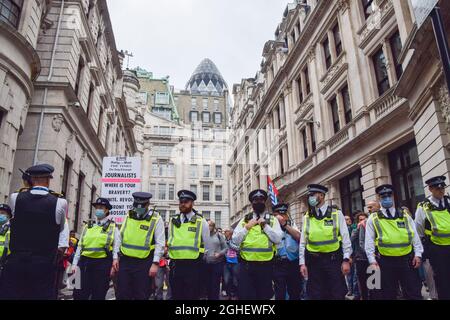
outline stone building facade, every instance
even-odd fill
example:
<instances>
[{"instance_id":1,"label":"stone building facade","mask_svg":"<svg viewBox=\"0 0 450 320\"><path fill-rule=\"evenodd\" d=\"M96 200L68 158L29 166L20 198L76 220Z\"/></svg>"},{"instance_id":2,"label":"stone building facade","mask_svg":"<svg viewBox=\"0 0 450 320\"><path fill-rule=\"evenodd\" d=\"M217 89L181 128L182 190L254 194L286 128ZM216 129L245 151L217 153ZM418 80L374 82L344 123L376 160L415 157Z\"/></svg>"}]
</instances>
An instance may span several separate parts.
<instances>
[{"instance_id":1,"label":"stone building facade","mask_svg":"<svg viewBox=\"0 0 450 320\"><path fill-rule=\"evenodd\" d=\"M36 163L50 163L56 168L51 186L53 190L64 193L69 203L69 225L76 231L80 231L83 222L92 215L91 201L100 195L102 160L104 156L127 156L140 155L134 132L142 132L143 122L137 111L138 106L136 96L139 90L129 77L125 77L121 69L123 56L117 51L106 0L52 1L17 1L1 0L1 5L11 1L19 7L18 25L15 36L24 42L21 49L18 41L14 44L22 50L9 50L9 59L21 63L22 75L26 80L7 116L9 125L7 137L10 141L9 163L12 167L5 169L7 189L0 196L6 200L8 193L21 186L21 175L18 168L26 168ZM1 37L5 37L5 23L1 22ZM17 59L19 51L24 59Z\"/></svg>"},{"instance_id":2,"label":"stone building facade","mask_svg":"<svg viewBox=\"0 0 450 320\"><path fill-rule=\"evenodd\" d=\"M152 74L141 69L136 69L140 84L140 95L145 107L145 125L143 137L144 148L143 157L143 190L152 192L154 205L168 223L170 217L179 212L177 192L182 189L189 189L196 193L198 198L194 207L206 217L216 221L217 226L224 227L229 225L229 191L226 160L227 156L227 137L226 126L228 100L226 84L212 88L206 84L201 86L205 91L191 90L189 84L186 90L177 91L170 84L168 78L154 78ZM201 63L194 74L201 84L203 76L219 79L220 74L215 66L214 75L210 77L204 72L205 64L211 67L212 61L206 60Z\"/></svg>"},{"instance_id":3,"label":"stone building facade","mask_svg":"<svg viewBox=\"0 0 450 320\"><path fill-rule=\"evenodd\" d=\"M329 187L327 202L340 206L346 215L364 209L366 201L375 199L375 187L384 183L391 183L396 187L395 197L398 205L404 205L414 211L416 204L426 196L424 180L433 175L448 174L448 136L445 123L448 100L442 90L442 75L435 50L427 51L434 39L430 26L416 34L414 27L414 17L410 1L390 0L325 1L309 0L305 4L289 3L275 32L275 40L268 41L264 47L261 68L253 78L244 79L233 87L234 105L232 112L232 129L231 186L231 221L235 222L252 208L247 200L248 192L258 187L267 188L267 175L272 179L280 192L280 200L291 203L291 214L298 222L307 208L306 194L308 183L322 183Z\"/></svg>"}]
</instances>

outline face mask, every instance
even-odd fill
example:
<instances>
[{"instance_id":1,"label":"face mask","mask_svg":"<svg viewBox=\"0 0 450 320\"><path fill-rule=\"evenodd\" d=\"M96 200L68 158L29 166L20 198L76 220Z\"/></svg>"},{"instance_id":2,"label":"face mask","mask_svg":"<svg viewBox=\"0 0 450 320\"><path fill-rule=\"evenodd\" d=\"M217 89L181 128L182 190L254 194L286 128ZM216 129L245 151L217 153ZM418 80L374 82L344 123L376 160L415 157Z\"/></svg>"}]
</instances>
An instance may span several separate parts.
<instances>
[{"instance_id":1,"label":"face mask","mask_svg":"<svg viewBox=\"0 0 450 320\"><path fill-rule=\"evenodd\" d=\"M96 217L101 220L102 219L106 216L105 211L102 209L97 209L95 212Z\"/></svg>"},{"instance_id":2,"label":"face mask","mask_svg":"<svg viewBox=\"0 0 450 320\"><path fill-rule=\"evenodd\" d=\"M2 225L6 223L7 221L8 223L8 217L4 215L0 215L0 225Z\"/></svg>"},{"instance_id":3,"label":"face mask","mask_svg":"<svg viewBox=\"0 0 450 320\"><path fill-rule=\"evenodd\" d=\"M144 206L144 208L136 208L134 209L136 213L138 216L142 216L145 215L146 211L147 213L147 210Z\"/></svg>"},{"instance_id":4,"label":"face mask","mask_svg":"<svg viewBox=\"0 0 450 320\"><path fill-rule=\"evenodd\" d=\"M253 209L255 212L256 213L262 213L266 210L264 209L266 208L264 203L257 203L252 205Z\"/></svg>"},{"instance_id":5,"label":"face mask","mask_svg":"<svg viewBox=\"0 0 450 320\"><path fill-rule=\"evenodd\" d=\"M319 202L315 196L310 196L308 200L308 202L311 207L315 207L317 206Z\"/></svg>"},{"instance_id":6,"label":"face mask","mask_svg":"<svg viewBox=\"0 0 450 320\"><path fill-rule=\"evenodd\" d=\"M386 197L381 199L381 204L383 208L388 209L392 207L393 205L393 201L391 197Z\"/></svg>"}]
</instances>

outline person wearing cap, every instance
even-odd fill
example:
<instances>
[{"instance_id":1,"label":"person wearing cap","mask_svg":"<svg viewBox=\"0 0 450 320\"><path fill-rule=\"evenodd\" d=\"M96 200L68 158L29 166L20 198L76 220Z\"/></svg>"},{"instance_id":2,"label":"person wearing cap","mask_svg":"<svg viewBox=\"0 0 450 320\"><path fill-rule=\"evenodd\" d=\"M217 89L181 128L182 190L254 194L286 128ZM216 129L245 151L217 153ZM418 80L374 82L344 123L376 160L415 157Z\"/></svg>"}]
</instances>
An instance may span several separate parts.
<instances>
[{"instance_id":1,"label":"person wearing cap","mask_svg":"<svg viewBox=\"0 0 450 320\"><path fill-rule=\"evenodd\" d=\"M66 218L67 216L68 205L66 200L51 193L49 188L54 168L49 165L36 165L26 170L30 178L31 188L23 192L13 193L10 197L10 205L13 217L10 223L11 232L10 241L10 249L11 253L6 264L4 272L4 291L6 299L33 299L48 300L56 298L55 290L57 262L63 257L64 252L69 245L69 230ZM38 230L40 237L34 236Z\"/></svg>"},{"instance_id":2,"label":"person wearing cap","mask_svg":"<svg viewBox=\"0 0 450 320\"><path fill-rule=\"evenodd\" d=\"M427 180L426 183L431 194L427 199L419 204L415 216L415 222L418 235L423 241L425 249L425 253L428 258L434 273L435 282L439 300L450 300L450 273L448 270L450 267L450 198L445 194L446 182L446 176L438 176Z\"/></svg>"},{"instance_id":3,"label":"person wearing cap","mask_svg":"<svg viewBox=\"0 0 450 320\"><path fill-rule=\"evenodd\" d=\"M325 196L328 191L327 187L317 184L310 184L308 187L308 200L309 208L303 218L303 230L300 241L299 254L300 271L302 275L307 281L307 291L308 297L312 300L344 300L347 292L347 288L345 280L345 275L349 274L351 268L350 261L350 257L352 253L352 248L347 226L343 213L337 207L326 204L325 200Z\"/></svg>"},{"instance_id":4,"label":"person wearing cap","mask_svg":"<svg viewBox=\"0 0 450 320\"><path fill-rule=\"evenodd\" d=\"M422 284L419 276L418 269L421 264L421 259L423 251L423 247L417 232L414 221L406 211L395 207L393 195L394 190L392 185L386 184L378 187L375 190L381 209L377 212L372 213L369 217L366 224L365 249L369 264L381 275L381 287L373 291L373 299L393 300L397 299L398 284L400 284L404 297L408 300L422 300L421 292Z\"/></svg>"},{"instance_id":5,"label":"person wearing cap","mask_svg":"<svg viewBox=\"0 0 450 320\"><path fill-rule=\"evenodd\" d=\"M281 241L283 233L280 226L279 220L275 218L266 211L266 202L268 198L266 191L258 189L253 191L249 195L249 201L252 205L253 211L240 220L235 229L232 239L235 245L240 246L240 265L238 287L238 296L240 300L267 300L272 298L273 294L273 262L277 246Z\"/></svg>"},{"instance_id":6,"label":"person wearing cap","mask_svg":"<svg viewBox=\"0 0 450 320\"><path fill-rule=\"evenodd\" d=\"M169 223L168 234L168 249L170 260L170 272L169 277L173 300L198 300L200 297L200 289L202 281L203 258L205 253L210 247L210 231L208 222L193 208L195 200L197 199L196 194L188 190L181 190L177 193L179 200L179 207L180 213L171 219Z\"/></svg>"},{"instance_id":7,"label":"person wearing cap","mask_svg":"<svg viewBox=\"0 0 450 320\"><path fill-rule=\"evenodd\" d=\"M275 300L286 300L287 294L290 300L300 300L301 294L301 276L298 270L299 248L300 232L294 221L292 221L289 214L288 215L289 204L280 203L272 207L273 214L279 221L283 234L281 242L277 246L277 252L274 267L274 280Z\"/></svg>"},{"instance_id":8,"label":"person wearing cap","mask_svg":"<svg viewBox=\"0 0 450 320\"><path fill-rule=\"evenodd\" d=\"M120 248L119 261L114 263L113 272L117 272L117 300L149 300L151 291L151 278L156 277L159 267L160 260L164 253L165 241L165 230L163 221L158 213L150 208L150 201L152 194L145 192L136 192L132 195L134 199L133 208L134 209L130 210L121 227L121 234L122 242Z\"/></svg>"},{"instance_id":9,"label":"person wearing cap","mask_svg":"<svg viewBox=\"0 0 450 320\"><path fill-rule=\"evenodd\" d=\"M112 219L110 219L110 211L112 207L108 199L102 198L98 198L92 205L95 209L95 221L90 220L84 228L74 258L72 265L72 272L80 272L81 284L81 288L75 289L73 294L74 300L105 300L107 292L109 288L110 278L113 262L117 264L118 258L118 254L121 243L120 232Z\"/></svg>"}]
</instances>

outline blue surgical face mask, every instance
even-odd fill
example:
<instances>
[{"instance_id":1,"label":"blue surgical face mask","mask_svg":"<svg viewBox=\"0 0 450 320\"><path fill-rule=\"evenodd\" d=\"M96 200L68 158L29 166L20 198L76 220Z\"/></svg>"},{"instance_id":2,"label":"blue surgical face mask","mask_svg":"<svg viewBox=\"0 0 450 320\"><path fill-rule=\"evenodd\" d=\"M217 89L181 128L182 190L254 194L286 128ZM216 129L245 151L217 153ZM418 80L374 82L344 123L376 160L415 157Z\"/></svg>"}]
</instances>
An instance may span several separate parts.
<instances>
[{"instance_id":1,"label":"blue surgical face mask","mask_svg":"<svg viewBox=\"0 0 450 320\"><path fill-rule=\"evenodd\" d=\"M143 216L144 216L147 211L148 210L144 207L145 208L136 208L134 209L137 214L138 215L142 217Z\"/></svg>"},{"instance_id":2,"label":"blue surgical face mask","mask_svg":"<svg viewBox=\"0 0 450 320\"><path fill-rule=\"evenodd\" d=\"M308 202L311 207L315 207L317 206L319 202L316 196L310 196L308 200Z\"/></svg>"},{"instance_id":3,"label":"blue surgical face mask","mask_svg":"<svg viewBox=\"0 0 450 320\"><path fill-rule=\"evenodd\" d=\"M8 217L5 215L1 214L0 217L0 225L3 225L8 222Z\"/></svg>"},{"instance_id":4,"label":"blue surgical face mask","mask_svg":"<svg viewBox=\"0 0 450 320\"><path fill-rule=\"evenodd\" d=\"M393 205L393 201L392 197L385 197L381 199L381 206L386 209L388 209L392 207Z\"/></svg>"},{"instance_id":5,"label":"blue surgical face mask","mask_svg":"<svg viewBox=\"0 0 450 320\"><path fill-rule=\"evenodd\" d=\"M97 209L95 212L96 217L100 220L104 218L105 218L106 214L104 210L102 209Z\"/></svg>"}]
</instances>

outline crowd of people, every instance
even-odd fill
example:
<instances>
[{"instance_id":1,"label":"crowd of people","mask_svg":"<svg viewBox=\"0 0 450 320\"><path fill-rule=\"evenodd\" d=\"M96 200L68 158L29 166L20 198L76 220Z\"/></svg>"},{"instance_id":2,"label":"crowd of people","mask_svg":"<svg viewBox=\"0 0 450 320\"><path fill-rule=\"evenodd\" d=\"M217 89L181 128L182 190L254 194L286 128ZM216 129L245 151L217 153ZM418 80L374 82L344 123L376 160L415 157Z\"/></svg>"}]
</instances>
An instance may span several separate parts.
<instances>
[{"instance_id":1,"label":"crowd of people","mask_svg":"<svg viewBox=\"0 0 450 320\"><path fill-rule=\"evenodd\" d=\"M73 231L69 232L67 218L67 200L49 189L54 169L51 165L37 165L23 172L24 188L11 195L9 205L0 203L0 299L57 299L66 277L77 279L73 295L74 300L105 300L112 283L117 300L176 300L222 299L237 300L341 300L345 299L366 300L423 299L422 290L425 284L430 299L450 300L450 198L445 195L446 177L442 176L431 178L425 182L431 195L419 204L416 211L395 207L394 186L386 184L376 187L376 199L366 201L367 210L344 214L337 206L328 204L326 200L327 188L319 184L309 184L308 189L308 211L304 213L299 228L291 217L288 203L277 203L268 210L269 195L262 189L252 191L247 198L253 209L232 227L224 230L195 210L196 194L188 190L179 190L179 211L166 225L156 210L152 209L150 202L152 194L144 192L133 193L134 204L121 226L115 224L110 212L112 207L108 199L98 198L93 204L95 218L87 221L79 238ZM36 229L41 231L39 237L34 236Z\"/></svg>"}]
</instances>

